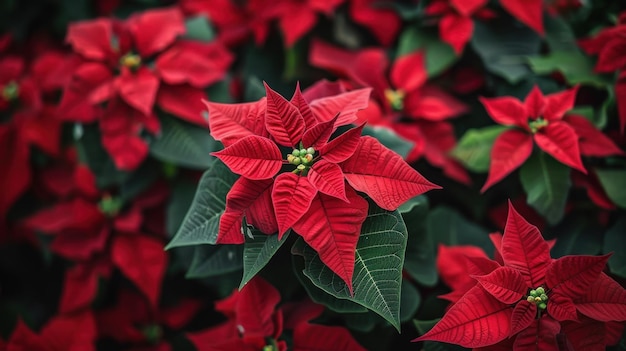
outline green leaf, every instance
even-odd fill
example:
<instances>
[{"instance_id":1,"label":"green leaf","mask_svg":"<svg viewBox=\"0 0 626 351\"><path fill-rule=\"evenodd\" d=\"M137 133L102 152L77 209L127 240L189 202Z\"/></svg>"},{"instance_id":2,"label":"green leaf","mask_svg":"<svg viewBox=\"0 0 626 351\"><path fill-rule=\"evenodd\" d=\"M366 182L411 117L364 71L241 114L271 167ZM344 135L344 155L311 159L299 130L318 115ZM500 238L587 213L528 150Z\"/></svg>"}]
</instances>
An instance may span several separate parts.
<instances>
[{"instance_id":1,"label":"green leaf","mask_svg":"<svg viewBox=\"0 0 626 351\"><path fill-rule=\"evenodd\" d=\"M400 155L404 158L406 157L414 146L414 144L408 140L400 136L390 129L385 127L375 126L364 126L362 133L364 135L369 135L374 137L380 141L383 145L392 150Z\"/></svg>"},{"instance_id":2,"label":"green leaf","mask_svg":"<svg viewBox=\"0 0 626 351\"><path fill-rule=\"evenodd\" d=\"M409 321L416 313L421 303L421 296L417 288L408 281L405 278L402 282L401 304L400 315L400 321L403 322Z\"/></svg>"},{"instance_id":3,"label":"green leaf","mask_svg":"<svg viewBox=\"0 0 626 351\"><path fill-rule=\"evenodd\" d=\"M353 277L354 295L350 296L349 289L343 280L322 263L317 253L300 238L292 248L292 253L304 257L305 263L304 274L318 287L337 298L353 301L377 313L389 322L399 331L400 327L400 310L402 271L407 241L407 229L399 212L383 210L370 201L368 215L362 226L361 234L356 248L354 273Z\"/></svg>"},{"instance_id":4,"label":"green leaf","mask_svg":"<svg viewBox=\"0 0 626 351\"><path fill-rule=\"evenodd\" d=\"M575 35L572 30L572 26L565 21L562 17L556 16L544 16L544 22L546 33L546 40L551 51L581 52L580 51Z\"/></svg>"},{"instance_id":5,"label":"green leaf","mask_svg":"<svg viewBox=\"0 0 626 351\"><path fill-rule=\"evenodd\" d=\"M213 139L210 134L208 128L202 128L179 120L169 116L164 116L161 121L162 125L162 134L150 144L150 153L159 160L194 169L203 170L209 168L215 158L209 154L222 148L221 144Z\"/></svg>"},{"instance_id":6,"label":"green leaf","mask_svg":"<svg viewBox=\"0 0 626 351\"><path fill-rule=\"evenodd\" d=\"M171 195L166 210L166 230L170 238L175 235L182 223L193 201L197 185L193 182L183 179L173 184Z\"/></svg>"},{"instance_id":7,"label":"green leaf","mask_svg":"<svg viewBox=\"0 0 626 351\"><path fill-rule=\"evenodd\" d=\"M474 33L471 41L471 45L481 58L487 70L506 79L509 83L514 84L520 81L532 73L526 64L526 57L539 54L541 43L541 38L531 29L525 26L519 26L513 21L507 18L500 19L487 22L477 21L474 22Z\"/></svg>"},{"instance_id":8,"label":"green leaf","mask_svg":"<svg viewBox=\"0 0 626 351\"><path fill-rule=\"evenodd\" d=\"M596 173L605 192L612 202L614 202L619 208L626 208L626 191L623 190L626 189L626 170L612 169L608 169L602 170L596 169Z\"/></svg>"},{"instance_id":9,"label":"green leaf","mask_svg":"<svg viewBox=\"0 0 626 351\"><path fill-rule=\"evenodd\" d=\"M243 248L241 245L199 245L195 247L193 259L185 277L190 279L197 278L203 278L220 275L240 270L242 268Z\"/></svg>"},{"instance_id":10,"label":"green leaf","mask_svg":"<svg viewBox=\"0 0 626 351\"><path fill-rule=\"evenodd\" d=\"M594 63L592 59L581 52L559 51L554 51L549 54L544 56L532 56L527 58L529 64L534 73L545 75L551 74L554 72L559 72L563 74L569 84L573 85L581 83L595 86L601 88L610 84L610 82L604 75L599 75L593 71L594 67Z\"/></svg>"},{"instance_id":11,"label":"green leaf","mask_svg":"<svg viewBox=\"0 0 626 351\"><path fill-rule=\"evenodd\" d=\"M168 249L175 247L205 244L215 244L217 238L220 218L225 209L226 199L226 195L237 178L222 162L214 162L212 167L203 174L201 178L192 203L186 215L180 228L174 237L166 247Z\"/></svg>"},{"instance_id":12,"label":"green leaf","mask_svg":"<svg viewBox=\"0 0 626 351\"><path fill-rule=\"evenodd\" d=\"M398 50L396 56L406 55L417 50L421 50L425 52L425 64L429 77L436 76L452 65L458 58L451 46L439 40L438 36L429 34L412 25L402 32L399 39Z\"/></svg>"},{"instance_id":13,"label":"green leaf","mask_svg":"<svg viewBox=\"0 0 626 351\"><path fill-rule=\"evenodd\" d=\"M255 230L253 233L252 237L246 235L246 240L244 244L243 259L243 276L239 287L240 291L270 260L273 256L284 243L289 235L290 231L286 232L281 240L278 240L278 234L267 235Z\"/></svg>"},{"instance_id":14,"label":"green leaf","mask_svg":"<svg viewBox=\"0 0 626 351\"><path fill-rule=\"evenodd\" d=\"M471 129L467 130L455 147L451 152L452 156L463 164L468 170L478 173L484 173L489 170L491 149L495 140L507 127L498 125L494 125L478 129Z\"/></svg>"},{"instance_id":15,"label":"green leaf","mask_svg":"<svg viewBox=\"0 0 626 351\"><path fill-rule=\"evenodd\" d=\"M571 213L553 229L550 231L556 235L556 242L551 251L551 255L556 258L568 255L596 255L600 253L602 249L602 236L598 235L598 230L599 224L584 213Z\"/></svg>"},{"instance_id":16,"label":"green leaf","mask_svg":"<svg viewBox=\"0 0 626 351\"><path fill-rule=\"evenodd\" d=\"M431 287L437 283L438 277L435 262L435 247L432 236L426 229L426 218L428 214L429 206L428 199L423 195L414 198L408 201L399 208L405 222L409 235L405 257L405 261L404 268L408 274L420 284Z\"/></svg>"},{"instance_id":17,"label":"green leaf","mask_svg":"<svg viewBox=\"0 0 626 351\"><path fill-rule=\"evenodd\" d=\"M622 216L612 227L608 229L604 236L604 253L614 252L608 262L611 273L615 274L623 278L626 278L626 250L620 249L624 247L624 233L626 233L626 217Z\"/></svg>"},{"instance_id":18,"label":"green leaf","mask_svg":"<svg viewBox=\"0 0 626 351\"><path fill-rule=\"evenodd\" d=\"M211 25L210 21L207 17L203 15L193 17L189 18L185 21L186 31L184 38L188 39L201 41L206 42L212 41L215 37L215 32Z\"/></svg>"},{"instance_id":19,"label":"green leaf","mask_svg":"<svg viewBox=\"0 0 626 351\"><path fill-rule=\"evenodd\" d=\"M521 166L519 174L522 185L527 195L527 203L536 210L552 224L556 224L563 218L566 202L571 184L570 174L571 169L557 161L549 155L544 152L536 152Z\"/></svg>"},{"instance_id":20,"label":"green leaf","mask_svg":"<svg viewBox=\"0 0 626 351\"><path fill-rule=\"evenodd\" d=\"M437 243L444 244L448 246L463 245L472 245L480 247L491 257L493 252L493 245L488 237L489 231L466 219L454 209L444 206L439 206L429 212L427 219L427 230L430 236L437 239Z\"/></svg>"}]
</instances>

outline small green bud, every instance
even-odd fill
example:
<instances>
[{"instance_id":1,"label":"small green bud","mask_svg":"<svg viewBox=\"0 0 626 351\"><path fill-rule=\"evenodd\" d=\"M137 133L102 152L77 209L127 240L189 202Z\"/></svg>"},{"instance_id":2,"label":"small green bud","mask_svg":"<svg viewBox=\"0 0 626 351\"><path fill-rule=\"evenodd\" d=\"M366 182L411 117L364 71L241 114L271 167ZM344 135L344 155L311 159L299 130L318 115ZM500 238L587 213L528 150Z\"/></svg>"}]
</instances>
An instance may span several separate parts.
<instances>
[{"instance_id":1,"label":"small green bud","mask_svg":"<svg viewBox=\"0 0 626 351\"><path fill-rule=\"evenodd\" d=\"M548 300L548 296L544 293L545 294L541 294L540 297L542 301L546 301Z\"/></svg>"},{"instance_id":2,"label":"small green bud","mask_svg":"<svg viewBox=\"0 0 626 351\"><path fill-rule=\"evenodd\" d=\"M302 163L302 159L299 157L294 157L291 163L295 165L300 165Z\"/></svg>"},{"instance_id":3,"label":"small green bud","mask_svg":"<svg viewBox=\"0 0 626 351\"><path fill-rule=\"evenodd\" d=\"M534 297L538 296L537 295L537 291L534 289L530 291L530 295Z\"/></svg>"},{"instance_id":4,"label":"small green bud","mask_svg":"<svg viewBox=\"0 0 626 351\"><path fill-rule=\"evenodd\" d=\"M298 170L302 171L306 169L306 166L302 164L299 164L297 167Z\"/></svg>"},{"instance_id":5,"label":"small green bud","mask_svg":"<svg viewBox=\"0 0 626 351\"><path fill-rule=\"evenodd\" d=\"M299 155L302 156L306 155L307 154L307 150L303 148L299 150Z\"/></svg>"},{"instance_id":6,"label":"small green bud","mask_svg":"<svg viewBox=\"0 0 626 351\"><path fill-rule=\"evenodd\" d=\"M301 158L303 162L303 163L308 164L313 161L313 156L311 154L307 154L303 157L301 157Z\"/></svg>"},{"instance_id":7,"label":"small green bud","mask_svg":"<svg viewBox=\"0 0 626 351\"><path fill-rule=\"evenodd\" d=\"M295 149L292 151L292 155L295 157L299 157L300 155L300 150L296 149Z\"/></svg>"},{"instance_id":8,"label":"small green bud","mask_svg":"<svg viewBox=\"0 0 626 351\"><path fill-rule=\"evenodd\" d=\"M291 154L288 154L287 157L287 161L291 164L293 164L293 161L295 157Z\"/></svg>"},{"instance_id":9,"label":"small green bud","mask_svg":"<svg viewBox=\"0 0 626 351\"><path fill-rule=\"evenodd\" d=\"M545 291L543 287L537 287L539 288L535 289L537 293L538 294L540 295L545 293Z\"/></svg>"},{"instance_id":10,"label":"small green bud","mask_svg":"<svg viewBox=\"0 0 626 351\"><path fill-rule=\"evenodd\" d=\"M530 296L528 296L527 299L528 302L534 303L534 297Z\"/></svg>"},{"instance_id":11,"label":"small green bud","mask_svg":"<svg viewBox=\"0 0 626 351\"><path fill-rule=\"evenodd\" d=\"M315 149L313 147L309 147L310 148L307 148L306 152L308 153L306 154L313 155L315 153Z\"/></svg>"},{"instance_id":12,"label":"small green bud","mask_svg":"<svg viewBox=\"0 0 626 351\"><path fill-rule=\"evenodd\" d=\"M542 302L543 303L538 304L538 306L541 310L545 310L547 306L546 303Z\"/></svg>"}]
</instances>

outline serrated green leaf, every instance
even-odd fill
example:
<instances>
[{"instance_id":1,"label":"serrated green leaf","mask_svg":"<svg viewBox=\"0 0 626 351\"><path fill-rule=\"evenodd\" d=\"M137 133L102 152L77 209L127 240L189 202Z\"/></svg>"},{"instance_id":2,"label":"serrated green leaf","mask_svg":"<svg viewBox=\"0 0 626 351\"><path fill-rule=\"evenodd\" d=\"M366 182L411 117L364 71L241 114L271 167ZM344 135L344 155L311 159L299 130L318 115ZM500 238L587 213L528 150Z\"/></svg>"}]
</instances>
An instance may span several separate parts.
<instances>
[{"instance_id":1,"label":"serrated green leaf","mask_svg":"<svg viewBox=\"0 0 626 351\"><path fill-rule=\"evenodd\" d=\"M403 322L409 321L416 313L421 303L421 296L417 288L405 279L402 282L402 286L400 316L400 321Z\"/></svg>"},{"instance_id":2,"label":"serrated green leaf","mask_svg":"<svg viewBox=\"0 0 626 351\"><path fill-rule=\"evenodd\" d=\"M435 246L432 237L426 229L426 218L428 214L429 206L428 199L423 195L414 198L408 201L399 208L405 222L409 236L406 251L404 268L409 275L419 283L425 286L433 286L437 283L438 277L435 262Z\"/></svg>"},{"instance_id":3,"label":"serrated green leaf","mask_svg":"<svg viewBox=\"0 0 626 351\"><path fill-rule=\"evenodd\" d=\"M220 275L237 271L242 268L243 248L241 245L199 245L195 247L193 259L185 277L190 279L197 278L205 278Z\"/></svg>"},{"instance_id":4,"label":"serrated green leaf","mask_svg":"<svg viewBox=\"0 0 626 351\"><path fill-rule=\"evenodd\" d=\"M411 26L401 33L398 46L397 56L405 55L420 49L425 52L425 64L429 77L436 76L452 65L458 58L451 46L441 41L438 36L429 34L414 26Z\"/></svg>"},{"instance_id":5,"label":"serrated green leaf","mask_svg":"<svg viewBox=\"0 0 626 351\"><path fill-rule=\"evenodd\" d=\"M626 191L623 190L626 189L626 170L614 169L606 169L604 170L596 169L596 175L598 176L599 180L607 195L618 207L626 208Z\"/></svg>"},{"instance_id":6,"label":"serrated green leaf","mask_svg":"<svg viewBox=\"0 0 626 351\"><path fill-rule=\"evenodd\" d=\"M370 200L368 215L362 226L361 233L355 253L355 265L353 278L354 296L350 295L349 289L343 280L322 263L317 253L300 238L292 248L292 253L304 257L305 261L304 273L317 287L338 298L353 301L377 313L389 322L399 331L400 327L400 308L402 271L408 234L403 219L397 210L392 212L381 209Z\"/></svg>"},{"instance_id":7,"label":"serrated green leaf","mask_svg":"<svg viewBox=\"0 0 626 351\"><path fill-rule=\"evenodd\" d=\"M207 17L203 15L193 17L189 18L185 21L186 32L184 38L188 39L201 41L206 42L212 41L215 37L215 32L211 25L210 21Z\"/></svg>"},{"instance_id":8,"label":"serrated green leaf","mask_svg":"<svg viewBox=\"0 0 626 351\"><path fill-rule=\"evenodd\" d=\"M455 147L451 152L451 155L471 171L478 173L484 173L489 170L491 149L495 140L507 127L503 126L495 125L477 129L471 129L467 130Z\"/></svg>"},{"instance_id":9,"label":"serrated green leaf","mask_svg":"<svg viewBox=\"0 0 626 351\"><path fill-rule=\"evenodd\" d=\"M448 246L463 245L474 245L480 247L491 257L494 251L493 246L488 236L489 232L487 229L481 227L473 222L469 221L455 210L445 206L440 206L431 210L427 217L426 224L429 235L436 239L436 243L444 244Z\"/></svg>"},{"instance_id":10,"label":"serrated green leaf","mask_svg":"<svg viewBox=\"0 0 626 351\"><path fill-rule=\"evenodd\" d=\"M506 18L486 22L478 21L474 21L474 33L472 37L471 44L473 48L481 58L487 70L506 79L509 83L514 84L520 81L532 73L526 63L526 57L539 54L541 43L541 38L531 29L525 26L519 26Z\"/></svg>"},{"instance_id":11,"label":"serrated green leaf","mask_svg":"<svg viewBox=\"0 0 626 351\"><path fill-rule=\"evenodd\" d=\"M254 233L252 237L246 235L246 240L244 244L243 259L243 276L239 287L240 291L270 260L273 256L284 243L289 235L290 231L288 230L284 235L282 240L278 240L278 234L267 235L257 231Z\"/></svg>"},{"instance_id":12,"label":"serrated green leaf","mask_svg":"<svg viewBox=\"0 0 626 351\"><path fill-rule=\"evenodd\" d=\"M221 143L217 142L210 134L207 128L203 128L181 121L169 116L164 116L161 121L162 127L162 134L150 144L150 153L159 160L194 169L204 170L210 167L215 158L209 154L222 148Z\"/></svg>"},{"instance_id":13,"label":"serrated green leaf","mask_svg":"<svg viewBox=\"0 0 626 351\"><path fill-rule=\"evenodd\" d=\"M626 250L620 249L624 247L624 243L626 230L626 217L622 216L612 227L608 229L604 236L604 254L611 252L614 253L609 260L608 263L611 273L615 274L623 278L626 278Z\"/></svg>"},{"instance_id":14,"label":"serrated green leaf","mask_svg":"<svg viewBox=\"0 0 626 351\"><path fill-rule=\"evenodd\" d=\"M527 195L527 203L541 214L549 223L554 224L558 223L563 217L568 194L571 184L570 174L571 169L557 161L549 155L543 152L536 152L521 166L519 174L522 185Z\"/></svg>"},{"instance_id":15,"label":"serrated green leaf","mask_svg":"<svg viewBox=\"0 0 626 351\"><path fill-rule=\"evenodd\" d=\"M369 135L374 137L380 141L383 145L392 150L400 155L404 158L406 157L414 146L415 144L397 134L392 130L388 128L377 126L364 126L362 133L364 135Z\"/></svg>"},{"instance_id":16,"label":"serrated green leaf","mask_svg":"<svg viewBox=\"0 0 626 351\"><path fill-rule=\"evenodd\" d=\"M595 86L600 88L609 85L610 81L603 76L598 74L593 71L594 67L594 63L592 59L581 52L559 51L554 51L544 56L534 56L526 58L533 72L544 75L551 74L555 72L559 72L563 74L569 84L573 85L581 83Z\"/></svg>"},{"instance_id":17,"label":"serrated green leaf","mask_svg":"<svg viewBox=\"0 0 626 351\"><path fill-rule=\"evenodd\" d=\"M181 226L175 236L166 247L166 250L175 247L205 244L215 244L217 238L220 218L225 209L226 197L228 192L237 178L222 162L214 162L212 167L203 174L198 185L194 198Z\"/></svg>"}]
</instances>

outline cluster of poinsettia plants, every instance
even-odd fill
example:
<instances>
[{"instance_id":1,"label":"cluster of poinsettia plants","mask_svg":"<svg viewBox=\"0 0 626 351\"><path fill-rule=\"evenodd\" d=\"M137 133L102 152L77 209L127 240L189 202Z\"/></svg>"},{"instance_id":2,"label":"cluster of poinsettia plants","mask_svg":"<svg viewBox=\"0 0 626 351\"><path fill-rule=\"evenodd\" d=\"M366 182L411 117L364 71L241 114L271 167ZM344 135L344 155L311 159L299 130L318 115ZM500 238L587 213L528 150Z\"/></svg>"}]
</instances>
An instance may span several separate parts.
<instances>
[{"instance_id":1,"label":"cluster of poinsettia plants","mask_svg":"<svg viewBox=\"0 0 626 351\"><path fill-rule=\"evenodd\" d=\"M626 11L619 2L607 0L90 0L68 1L39 0L0 3L0 351L121 350L351 350L626 350Z\"/></svg>"}]
</instances>

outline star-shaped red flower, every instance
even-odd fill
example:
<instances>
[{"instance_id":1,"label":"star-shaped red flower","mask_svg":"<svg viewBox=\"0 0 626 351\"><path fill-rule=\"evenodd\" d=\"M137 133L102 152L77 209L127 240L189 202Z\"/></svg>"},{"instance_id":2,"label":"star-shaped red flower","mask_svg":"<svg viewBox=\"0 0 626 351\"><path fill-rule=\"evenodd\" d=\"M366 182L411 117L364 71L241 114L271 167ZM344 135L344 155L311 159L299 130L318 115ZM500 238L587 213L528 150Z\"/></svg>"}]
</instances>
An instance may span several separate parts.
<instances>
[{"instance_id":1,"label":"star-shaped red flower","mask_svg":"<svg viewBox=\"0 0 626 351\"><path fill-rule=\"evenodd\" d=\"M509 212L504 233L499 243L495 240L497 253L501 258L501 263L479 256L468 259L470 266L468 270L477 283L470 289L449 309L441 320L428 332L413 341L432 340L452 343L471 348L483 347L502 343L514 350L530 350L530 346L539 341L542 350L557 350L557 334L563 333L577 351L586 342L567 330L576 329L573 323L592 325L604 337L604 333L614 326L610 323L626 321L626 290L602 272L610 255L600 256L566 256L556 259L550 257L550 247L537 228L521 217L509 202ZM485 332L485 326L489 326L489 333Z\"/></svg>"},{"instance_id":2,"label":"star-shaped red flower","mask_svg":"<svg viewBox=\"0 0 626 351\"><path fill-rule=\"evenodd\" d=\"M331 135L339 128L356 120L356 111L366 107L369 96L369 88L313 100L309 103L298 87L290 102L266 85L266 97L257 102L233 105L207 102L211 132L214 138L223 142L226 148L214 154L235 173L241 175L227 195L226 209L221 218L217 243L240 244L244 242L241 226L244 214L249 223L268 234L278 231L281 236L291 227L312 247L318 252L323 262L344 280L351 290L355 251L361 226L367 215L368 204L356 191L364 192L383 209L394 210L408 199L438 187L428 181L403 161L401 157L370 136L361 136L362 125L347 131L331 140Z\"/></svg>"}]
</instances>

